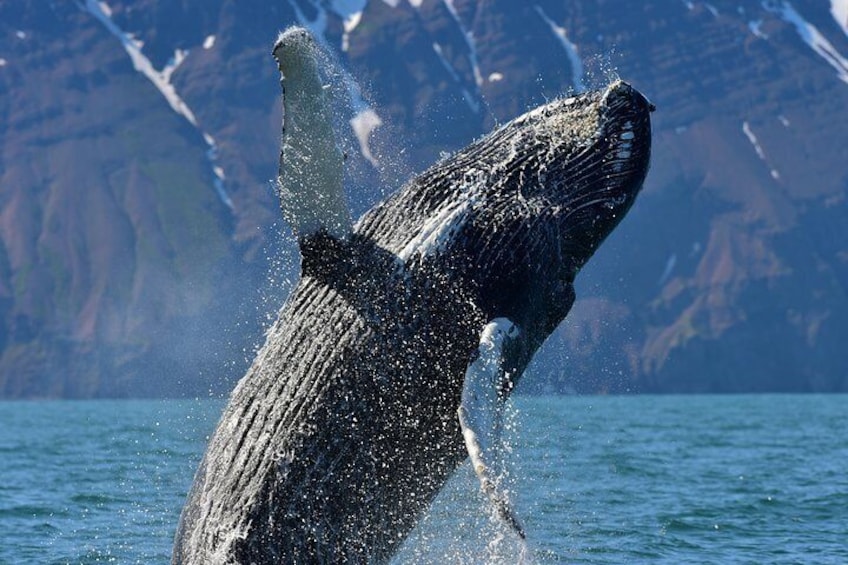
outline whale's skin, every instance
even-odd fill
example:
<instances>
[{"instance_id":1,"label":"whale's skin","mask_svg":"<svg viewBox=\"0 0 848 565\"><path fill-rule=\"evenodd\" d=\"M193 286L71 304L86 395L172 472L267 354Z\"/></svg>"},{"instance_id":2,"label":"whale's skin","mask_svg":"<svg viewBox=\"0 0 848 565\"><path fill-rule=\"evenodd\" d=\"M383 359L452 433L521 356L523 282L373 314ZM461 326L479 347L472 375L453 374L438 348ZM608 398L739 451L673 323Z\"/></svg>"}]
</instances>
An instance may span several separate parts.
<instances>
[{"instance_id":1,"label":"whale's skin","mask_svg":"<svg viewBox=\"0 0 848 565\"><path fill-rule=\"evenodd\" d=\"M457 416L465 372L477 350L482 329L493 319L506 318L520 328L522 338L509 345L506 397L539 346L566 316L574 300L573 278L631 206L647 173L650 156L650 103L632 87L619 81L607 88L552 102L525 114L413 178L402 189L363 215L346 238L320 230L301 238L302 274L249 370L235 388L200 465L177 531L172 563L387 563L450 475L468 457Z\"/></svg>"}]
</instances>

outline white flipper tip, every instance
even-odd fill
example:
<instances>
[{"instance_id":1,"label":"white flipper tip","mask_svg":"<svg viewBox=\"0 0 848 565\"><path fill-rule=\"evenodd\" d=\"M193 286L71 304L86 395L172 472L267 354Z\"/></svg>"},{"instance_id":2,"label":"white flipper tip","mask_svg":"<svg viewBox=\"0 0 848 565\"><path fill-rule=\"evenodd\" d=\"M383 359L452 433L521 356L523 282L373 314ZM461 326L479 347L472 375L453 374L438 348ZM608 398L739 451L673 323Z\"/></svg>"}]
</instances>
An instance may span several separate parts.
<instances>
[{"instance_id":1,"label":"white flipper tip","mask_svg":"<svg viewBox=\"0 0 848 565\"><path fill-rule=\"evenodd\" d=\"M277 61L280 72L285 72L293 61L300 63L303 59L304 55L309 55L315 47L315 40L310 32L305 28L298 26L291 26L279 34L272 51L274 57Z\"/></svg>"}]
</instances>

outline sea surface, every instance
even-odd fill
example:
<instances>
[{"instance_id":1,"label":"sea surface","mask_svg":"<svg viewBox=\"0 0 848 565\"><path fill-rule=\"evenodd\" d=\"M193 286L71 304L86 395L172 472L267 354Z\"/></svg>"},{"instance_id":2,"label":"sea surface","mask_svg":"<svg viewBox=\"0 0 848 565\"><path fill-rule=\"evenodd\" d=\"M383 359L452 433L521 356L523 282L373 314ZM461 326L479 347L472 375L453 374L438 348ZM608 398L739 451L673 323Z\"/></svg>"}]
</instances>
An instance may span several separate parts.
<instances>
[{"instance_id":1,"label":"sea surface","mask_svg":"<svg viewBox=\"0 0 848 565\"><path fill-rule=\"evenodd\" d=\"M395 563L547 563L848 564L848 395L745 395L721 396L516 397L510 410L506 435L509 489L529 537L526 550L493 518L468 465L461 467L395 559ZM179 513L198 461L223 406L221 399L180 401L0 402L0 564L167 563Z\"/></svg>"}]
</instances>

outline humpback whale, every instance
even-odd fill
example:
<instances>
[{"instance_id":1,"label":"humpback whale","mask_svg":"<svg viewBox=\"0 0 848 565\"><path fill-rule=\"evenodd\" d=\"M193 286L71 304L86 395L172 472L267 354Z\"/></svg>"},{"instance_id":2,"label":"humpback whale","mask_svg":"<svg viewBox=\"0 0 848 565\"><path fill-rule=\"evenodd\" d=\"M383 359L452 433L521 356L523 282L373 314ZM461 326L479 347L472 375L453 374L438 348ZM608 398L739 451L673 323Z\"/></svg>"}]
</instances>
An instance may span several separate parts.
<instances>
[{"instance_id":1,"label":"humpback whale","mask_svg":"<svg viewBox=\"0 0 848 565\"><path fill-rule=\"evenodd\" d=\"M303 28L291 28L280 35L273 52L282 75L284 115L278 183L282 210L299 242L302 274L248 371L235 387L201 462L180 519L172 563L385 563L390 559L453 471L469 457L483 489L503 520L520 538L527 534L498 477L498 446L503 405L537 349L568 313L574 300L573 278L632 206L647 173L650 157L652 104L631 85L618 80L605 88L554 101L526 113L432 166L354 222L347 208L342 185L343 158L334 134L332 109L322 82L314 39Z\"/></svg>"}]
</instances>

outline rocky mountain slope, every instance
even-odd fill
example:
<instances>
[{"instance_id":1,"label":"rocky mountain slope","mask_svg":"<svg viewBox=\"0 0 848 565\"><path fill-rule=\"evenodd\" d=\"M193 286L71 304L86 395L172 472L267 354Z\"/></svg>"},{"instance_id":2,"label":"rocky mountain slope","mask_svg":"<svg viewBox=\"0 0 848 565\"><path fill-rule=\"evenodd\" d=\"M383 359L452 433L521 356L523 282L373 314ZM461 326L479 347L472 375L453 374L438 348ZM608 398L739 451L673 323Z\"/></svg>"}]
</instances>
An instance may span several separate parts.
<instances>
[{"instance_id":1,"label":"rocky mountain slope","mask_svg":"<svg viewBox=\"0 0 848 565\"><path fill-rule=\"evenodd\" d=\"M312 27L345 70L334 84L349 155L349 199L360 213L418 169L532 106L570 91L604 85L614 74L632 82L656 103L653 167L639 202L578 279L578 303L536 362L526 390L631 391L848 391L848 356L839 339L848 333L848 1L831 0L685 2L677 0L575 2L488 0L296 0L269 2L223 0L36 2L0 3L0 393L2 397L168 395L228 390L261 340L261 327L280 305L296 272L297 259L269 185L276 170L280 117L278 76L269 52L277 31L295 22Z\"/></svg>"}]
</instances>

